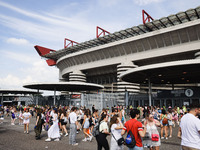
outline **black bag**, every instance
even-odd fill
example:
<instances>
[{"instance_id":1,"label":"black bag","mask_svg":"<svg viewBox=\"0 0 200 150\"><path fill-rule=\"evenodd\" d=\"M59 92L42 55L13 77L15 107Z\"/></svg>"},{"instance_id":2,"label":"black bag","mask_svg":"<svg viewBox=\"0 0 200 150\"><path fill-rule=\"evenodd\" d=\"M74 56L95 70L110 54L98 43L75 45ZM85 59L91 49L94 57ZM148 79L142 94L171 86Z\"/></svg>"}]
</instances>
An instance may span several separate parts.
<instances>
[{"instance_id":1,"label":"black bag","mask_svg":"<svg viewBox=\"0 0 200 150\"><path fill-rule=\"evenodd\" d=\"M52 121L53 117L50 117L49 124L51 127L53 124L53 119Z\"/></svg>"},{"instance_id":2,"label":"black bag","mask_svg":"<svg viewBox=\"0 0 200 150\"><path fill-rule=\"evenodd\" d=\"M114 135L112 133L111 131L111 133L113 137L116 141L119 147L120 146L123 144L125 143L123 142L125 142L123 137L122 137L117 140L116 139Z\"/></svg>"},{"instance_id":3,"label":"black bag","mask_svg":"<svg viewBox=\"0 0 200 150\"><path fill-rule=\"evenodd\" d=\"M94 137L98 136L100 132L99 131L99 123L97 123L94 127L92 133L92 134Z\"/></svg>"},{"instance_id":4,"label":"black bag","mask_svg":"<svg viewBox=\"0 0 200 150\"><path fill-rule=\"evenodd\" d=\"M129 130L129 131L125 140L125 142L126 146L130 148L134 148L136 144L135 138L131 130L133 129Z\"/></svg>"}]
</instances>

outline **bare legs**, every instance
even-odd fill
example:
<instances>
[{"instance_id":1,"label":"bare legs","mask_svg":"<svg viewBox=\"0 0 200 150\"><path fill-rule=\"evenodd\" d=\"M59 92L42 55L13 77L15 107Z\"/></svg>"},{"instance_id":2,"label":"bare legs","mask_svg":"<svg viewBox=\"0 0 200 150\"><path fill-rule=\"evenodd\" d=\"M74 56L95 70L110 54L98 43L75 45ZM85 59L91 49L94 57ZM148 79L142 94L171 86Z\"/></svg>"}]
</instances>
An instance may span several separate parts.
<instances>
[{"instance_id":1,"label":"bare legs","mask_svg":"<svg viewBox=\"0 0 200 150\"><path fill-rule=\"evenodd\" d=\"M28 135L29 131L29 124L24 124L24 133L27 133Z\"/></svg>"}]
</instances>

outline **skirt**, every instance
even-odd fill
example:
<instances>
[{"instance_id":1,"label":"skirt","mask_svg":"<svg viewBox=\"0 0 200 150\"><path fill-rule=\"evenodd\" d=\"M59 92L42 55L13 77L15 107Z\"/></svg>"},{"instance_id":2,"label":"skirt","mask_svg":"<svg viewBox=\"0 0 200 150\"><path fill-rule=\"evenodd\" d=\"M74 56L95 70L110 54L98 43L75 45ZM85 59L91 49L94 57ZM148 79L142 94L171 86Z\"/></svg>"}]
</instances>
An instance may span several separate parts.
<instances>
[{"instance_id":1,"label":"skirt","mask_svg":"<svg viewBox=\"0 0 200 150\"><path fill-rule=\"evenodd\" d=\"M60 138L59 130L58 121L53 122L53 125L49 128L48 133L48 137L53 139L56 138Z\"/></svg>"}]
</instances>

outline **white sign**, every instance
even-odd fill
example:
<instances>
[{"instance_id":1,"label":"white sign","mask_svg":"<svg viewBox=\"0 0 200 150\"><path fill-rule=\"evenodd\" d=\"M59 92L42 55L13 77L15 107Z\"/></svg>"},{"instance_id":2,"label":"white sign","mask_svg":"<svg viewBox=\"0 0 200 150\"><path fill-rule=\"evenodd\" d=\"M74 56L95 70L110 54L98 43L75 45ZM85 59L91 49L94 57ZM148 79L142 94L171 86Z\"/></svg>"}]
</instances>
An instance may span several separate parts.
<instances>
[{"instance_id":1,"label":"white sign","mask_svg":"<svg viewBox=\"0 0 200 150\"><path fill-rule=\"evenodd\" d=\"M188 97L192 97L194 93L192 89L188 89L186 90L185 91L185 95Z\"/></svg>"}]
</instances>

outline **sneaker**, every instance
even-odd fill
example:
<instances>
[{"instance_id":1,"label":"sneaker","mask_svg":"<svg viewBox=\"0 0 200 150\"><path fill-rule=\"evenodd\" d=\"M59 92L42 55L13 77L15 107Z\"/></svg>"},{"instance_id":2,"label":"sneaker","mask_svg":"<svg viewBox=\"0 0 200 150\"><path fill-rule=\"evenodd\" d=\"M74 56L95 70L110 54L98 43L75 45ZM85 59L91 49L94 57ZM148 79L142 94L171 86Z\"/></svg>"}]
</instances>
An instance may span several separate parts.
<instances>
[{"instance_id":1,"label":"sneaker","mask_svg":"<svg viewBox=\"0 0 200 150\"><path fill-rule=\"evenodd\" d=\"M164 137L161 137L161 139L164 139Z\"/></svg>"},{"instance_id":2,"label":"sneaker","mask_svg":"<svg viewBox=\"0 0 200 150\"><path fill-rule=\"evenodd\" d=\"M82 141L86 142L87 140L87 138L84 138Z\"/></svg>"},{"instance_id":3,"label":"sneaker","mask_svg":"<svg viewBox=\"0 0 200 150\"><path fill-rule=\"evenodd\" d=\"M65 137L68 136L68 132L67 134L66 132Z\"/></svg>"},{"instance_id":4,"label":"sneaker","mask_svg":"<svg viewBox=\"0 0 200 150\"><path fill-rule=\"evenodd\" d=\"M44 141L46 142L50 142L51 140L52 139L48 138Z\"/></svg>"},{"instance_id":5,"label":"sneaker","mask_svg":"<svg viewBox=\"0 0 200 150\"><path fill-rule=\"evenodd\" d=\"M57 138L53 141L60 141L59 138Z\"/></svg>"},{"instance_id":6,"label":"sneaker","mask_svg":"<svg viewBox=\"0 0 200 150\"><path fill-rule=\"evenodd\" d=\"M76 146L79 144L77 143L71 145Z\"/></svg>"},{"instance_id":7,"label":"sneaker","mask_svg":"<svg viewBox=\"0 0 200 150\"><path fill-rule=\"evenodd\" d=\"M167 141L168 137L166 137L166 139Z\"/></svg>"},{"instance_id":8,"label":"sneaker","mask_svg":"<svg viewBox=\"0 0 200 150\"><path fill-rule=\"evenodd\" d=\"M171 134L169 137L170 138L172 138Z\"/></svg>"},{"instance_id":9,"label":"sneaker","mask_svg":"<svg viewBox=\"0 0 200 150\"><path fill-rule=\"evenodd\" d=\"M27 134L29 134L29 131L27 131Z\"/></svg>"},{"instance_id":10,"label":"sneaker","mask_svg":"<svg viewBox=\"0 0 200 150\"><path fill-rule=\"evenodd\" d=\"M26 131L23 132L26 133Z\"/></svg>"},{"instance_id":11,"label":"sneaker","mask_svg":"<svg viewBox=\"0 0 200 150\"><path fill-rule=\"evenodd\" d=\"M60 135L63 135L63 133L60 133Z\"/></svg>"},{"instance_id":12,"label":"sneaker","mask_svg":"<svg viewBox=\"0 0 200 150\"><path fill-rule=\"evenodd\" d=\"M93 136L90 136L89 139L89 141L92 141Z\"/></svg>"},{"instance_id":13,"label":"sneaker","mask_svg":"<svg viewBox=\"0 0 200 150\"><path fill-rule=\"evenodd\" d=\"M76 133L78 134L80 132L77 131Z\"/></svg>"}]
</instances>

